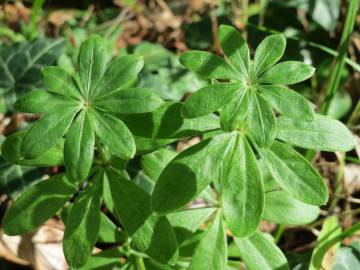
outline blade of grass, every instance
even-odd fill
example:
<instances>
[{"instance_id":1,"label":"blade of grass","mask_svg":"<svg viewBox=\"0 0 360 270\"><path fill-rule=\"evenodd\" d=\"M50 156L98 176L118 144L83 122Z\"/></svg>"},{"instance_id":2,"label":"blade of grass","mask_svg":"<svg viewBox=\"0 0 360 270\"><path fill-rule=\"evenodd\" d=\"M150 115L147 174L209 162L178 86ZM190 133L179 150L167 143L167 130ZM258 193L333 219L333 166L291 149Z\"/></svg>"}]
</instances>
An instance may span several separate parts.
<instances>
[{"instance_id":1,"label":"blade of grass","mask_svg":"<svg viewBox=\"0 0 360 270\"><path fill-rule=\"evenodd\" d=\"M338 50L338 55L335 59L335 64L332 71L328 87L321 108L321 113L326 114L328 113L331 101L339 87L340 81L341 72L344 67L345 63L345 59L350 39L352 33L354 28L358 7L359 3L358 0L350 0L344 26Z\"/></svg>"}]
</instances>

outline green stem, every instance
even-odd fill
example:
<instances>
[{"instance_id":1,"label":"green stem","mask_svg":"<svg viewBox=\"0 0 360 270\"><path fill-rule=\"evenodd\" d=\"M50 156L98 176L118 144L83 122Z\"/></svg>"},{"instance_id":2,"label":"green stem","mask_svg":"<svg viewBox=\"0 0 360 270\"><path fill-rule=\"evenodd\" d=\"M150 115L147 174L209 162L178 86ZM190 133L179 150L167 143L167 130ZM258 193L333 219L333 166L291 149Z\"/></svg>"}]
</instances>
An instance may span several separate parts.
<instances>
[{"instance_id":1,"label":"green stem","mask_svg":"<svg viewBox=\"0 0 360 270\"><path fill-rule=\"evenodd\" d=\"M321 114L326 114L328 113L331 101L339 87L340 82L341 72L345 65L345 59L351 35L353 31L355 23L358 7L358 0L350 0L350 1L344 27L341 38L338 50L338 55L335 60L335 65L331 74L330 80L321 109Z\"/></svg>"},{"instance_id":2,"label":"green stem","mask_svg":"<svg viewBox=\"0 0 360 270\"><path fill-rule=\"evenodd\" d=\"M35 0L33 3L31 17L30 27L30 31L29 35L30 39L31 39L35 38L37 34L37 30L38 18L42 8L45 2L45 0Z\"/></svg>"},{"instance_id":3,"label":"green stem","mask_svg":"<svg viewBox=\"0 0 360 270\"><path fill-rule=\"evenodd\" d=\"M146 268L142 257L136 256L135 261L136 265L136 269L141 270L146 270Z\"/></svg>"},{"instance_id":4,"label":"green stem","mask_svg":"<svg viewBox=\"0 0 360 270\"><path fill-rule=\"evenodd\" d=\"M346 157L346 161L348 161L353 163L360 164L360 159L352 157Z\"/></svg>"},{"instance_id":5,"label":"green stem","mask_svg":"<svg viewBox=\"0 0 360 270\"><path fill-rule=\"evenodd\" d=\"M285 229L285 225L281 224L279 224L276 229L274 236L274 241L277 245L278 244Z\"/></svg>"}]
</instances>

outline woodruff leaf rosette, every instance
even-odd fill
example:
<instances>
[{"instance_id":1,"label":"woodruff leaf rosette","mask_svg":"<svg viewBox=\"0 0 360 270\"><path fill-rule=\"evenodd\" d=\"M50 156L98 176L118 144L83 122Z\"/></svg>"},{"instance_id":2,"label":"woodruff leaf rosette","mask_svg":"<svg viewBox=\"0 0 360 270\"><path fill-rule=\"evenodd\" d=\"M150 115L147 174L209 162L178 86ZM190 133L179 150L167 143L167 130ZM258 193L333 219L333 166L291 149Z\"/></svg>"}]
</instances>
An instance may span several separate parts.
<instances>
[{"instance_id":1,"label":"woodruff leaf rosette","mask_svg":"<svg viewBox=\"0 0 360 270\"><path fill-rule=\"evenodd\" d=\"M135 156L136 148L132 134L127 127L115 114L142 113L155 110L162 104L162 100L150 91L140 88L129 88L134 82L143 66L143 58L133 55L128 55L120 57L108 64L106 51L99 37L95 36L88 39L81 47L78 59L79 74L75 78L59 67L48 67L43 70L43 82L48 91L33 91L21 98L15 105L18 111L33 113L44 113L45 115L31 126L24 136L21 148L21 152L25 158L36 158L53 146L65 135L64 158L67 174L72 181L80 182L88 176L92 165L95 142L95 138L110 149L112 153L126 160Z\"/></svg>"}]
</instances>

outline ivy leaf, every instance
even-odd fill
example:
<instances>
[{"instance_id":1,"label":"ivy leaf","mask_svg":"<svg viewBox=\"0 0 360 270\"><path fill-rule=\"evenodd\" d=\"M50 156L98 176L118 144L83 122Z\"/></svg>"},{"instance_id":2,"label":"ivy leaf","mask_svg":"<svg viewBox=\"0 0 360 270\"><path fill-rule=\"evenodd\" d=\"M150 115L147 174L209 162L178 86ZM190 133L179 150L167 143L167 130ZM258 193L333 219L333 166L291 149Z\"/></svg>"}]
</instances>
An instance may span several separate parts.
<instances>
[{"instance_id":1,"label":"ivy leaf","mask_svg":"<svg viewBox=\"0 0 360 270\"><path fill-rule=\"evenodd\" d=\"M261 155L270 171L275 181L286 191L299 200L312 205L324 205L328 199L328 192L325 183L320 175L305 158L292 148L276 140L269 150L264 149L261 151Z\"/></svg>"},{"instance_id":2,"label":"ivy leaf","mask_svg":"<svg viewBox=\"0 0 360 270\"><path fill-rule=\"evenodd\" d=\"M230 102L243 86L239 83L226 83L221 84L213 84L203 87L193 94L186 101L183 107L182 112L183 116L187 118L194 118L206 115L214 112L219 109L224 105L229 102Z\"/></svg>"},{"instance_id":3,"label":"ivy leaf","mask_svg":"<svg viewBox=\"0 0 360 270\"><path fill-rule=\"evenodd\" d=\"M264 188L261 176L255 155L252 150L244 135L237 134L235 144L231 147L233 148L232 152L227 155L226 159L225 171L222 176L222 180L223 186L221 196L223 211L227 226L236 237L246 237L254 233L259 225L264 207Z\"/></svg>"},{"instance_id":4,"label":"ivy leaf","mask_svg":"<svg viewBox=\"0 0 360 270\"><path fill-rule=\"evenodd\" d=\"M11 164L0 158L0 174L1 178L0 185L0 190L11 197L14 198L18 197L18 195L27 189L31 186L40 181L44 175L45 171L43 168L39 168L26 166L22 166Z\"/></svg>"},{"instance_id":5,"label":"ivy leaf","mask_svg":"<svg viewBox=\"0 0 360 270\"><path fill-rule=\"evenodd\" d=\"M93 106L103 111L113 113L121 113L125 114L136 113L144 113L153 111L163 104L163 101L155 94L151 90L142 88L129 88L112 93L101 98L96 98L93 103Z\"/></svg>"},{"instance_id":6,"label":"ivy leaf","mask_svg":"<svg viewBox=\"0 0 360 270\"><path fill-rule=\"evenodd\" d=\"M100 99L103 97L123 89L129 87L136 79L138 74L143 67L144 63L143 58L138 56L132 55L126 55L117 58L108 66L104 74L98 82L95 87L93 92L90 97L96 99Z\"/></svg>"},{"instance_id":7,"label":"ivy leaf","mask_svg":"<svg viewBox=\"0 0 360 270\"><path fill-rule=\"evenodd\" d=\"M91 255L94 246L99 232L100 222L100 210L103 187L102 180L103 182L102 172L98 172L98 174L94 176L88 186L80 193L71 209L66 221L64 236L63 248L66 259L70 266L77 268L84 265Z\"/></svg>"},{"instance_id":8,"label":"ivy leaf","mask_svg":"<svg viewBox=\"0 0 360 270\"><path fill-rule=\"evenodd\" d=\"M229 59L232 65L238 70L242 73L245 78L249 77L248 73L250 64L250 53L249 48L239 32L233 27L226 25L221 25L219 28L219 38L221 47L225 54Z\"/></svg>"},{"instance_id":9,"label":"ivy leaf","mask_svg":"<svg viewBox=\"0 0 360 270\"><path fill-rule=\"evenodd\" d=\"M255 52L254 60L253 64L252 73L251 71L252 78L255 78L271 67L273 65L281 58L285 50L286 44L286 40L283 35L279 34L275 34L267 37L260 43Z\"/></svg>"},{"instance_id":10,"label":"ivy leaf","mask_svg":"<svg viewBox=\"0 0 360 270\"><path fill-rule=\"evenodd\" d=\"M164 214L178 209L184 206L198 195L200 194L211 181L217 178L223 165L223 158L228 152L229 145L234 138L233 134L223 134L203 141L187 149L174 158L165 168L162 172L154 188L151 205L155 212Z\"/></svg>"},{"instance_id":11,"label":"ivy leaf","mask_svg":"<svg viewBox=\"0 0 360 270\"><path fill-rule=\"evenodd\" d=\"M132 158L135 154L136 148L134 140L131 133L127 127L122 121L115 117L109 114L98 113L97 111L90 109L88 112L92 122L94 123L95 133L99 138L101 143L109 147L110 150L116 155L126 160Z\"/></svg>"},{"instance_id":12,"label":"ivy leaf","mask_svg":"<svg viewBox=\"0 0 360 270\"><path fill-rule=\"evenodd\" d=\"M49 113L57 111L67 107L72 107L81 106L80 102L62 96L50 94L49 92L41 90L33 90L28 93L23 95L14 105L14 109L21 112L30 113Z\"/></svg>"},{"instance_id":13,"label":"ivy leaf","mask_svg":"<svg viewBox=\"0 0 360 270\"><path fill-rule=\"evenodd\" d=\"M107 56L106 49L100 37L98 36L92 36L83 43L80 48L78 60L79 74L82 87L81 86L82 95L87 99L91 95L92 91L104 73L106 68L108 58Z\"/></svg>"},{"instance_id":14,"label":"ivy leaf","mask_svg":"<svg viewBox=\"0 0 360 270\"><path fill-rule=\"evenodd\" d=\"M175 234L169 222L166 217L152 214L150 207L150 195L144 191L134 183L122 177L111 169L106 171L109 186L110 188L115 209L115 215L118 216L121 222L139 250L144 252L151 256L160 262L165 263L171 260L175 260L178 255L177 243Z\"/></svg>"},{"instance_id":15,"label":"ivy leaf","mask_svg":"<svg viewBox=\"0 0 360 270\"><path fill-rule=\"evenodd\" d=\"M279 139L297 146L310 149L329 151L340 151L344 152L352 150L355 147L356 143L351 133L344 124L338 121L322 115L316 114L315 116L315 120L311 122L307 122L293 119L286 117L279 117L277 120L277 132L276 137Z\"/></svg>"},{"instance_id":16,"label":"ivy leaf","mask_svg":"<svg viewBox=\"0 0 360 270\"><path fill-rule=\"evenodd\" d=\"M320 211L319 207L307 204L295 199L286 192L282 190L274 190L266 193L265 200L265 207L263 215L264 219L280 224L297 225L302 225L310 223L318 218Z\"/></svg>"},{"instance_id":17,"label":"ivy leaf","mask_svg":"<svg viewBox=\"0 0 360 270\"><path fill-rule=\"evenodd\" d=\"M315 69L309 65L296 61L286 61L277 64L268 70L262 75L258 78L257 82L268 84L283 84L288 85L297 83L305 80L313 76Z\"/></svg>"},{"instance_id":18,"label":"ivy leaf","mask_svg":"<svg viewBox=\"0 0 360 270\"><path fill-rule=\"evenodd\" d=\"M82 100L82 95L76 81L71 75L64 70L58 67L54 67L50 66L43 69L42 74L42 81L48 91L52 93L71 98L78 100Z\"/></svg>"},{"instance_id":19,"label":"ivy leaf","mask_svg":"<svg viewBox=\"0 0 360 270\"><path fill-rule=\"evenodd\" d=\"M38 157L54 145L66 132L70 126L72 121L76 114L79 109L77 108L70 107L68 108L59 110L55 112L48 114L44 116L39 120L34 123L27 131L24 137L22 142L21 149L22 155L26 158L34 158Z\"/></svg>"},{"instance_id":20,"label":"ivy leaf","mask_svg":"<svg viewBox=\"0 0 360 270\"><path fill-rule=\"evenodd\" d=\"M7 161L13 164L28 166L55 166L63 164L63 156L64 140L62 139L58 140L55 145L43 153L39 157L32 159L26 159L22 156L21 151L21 147L26 131L19 131L14 133L5 139L2 145L1 150L1 156Z\"/></svg>"},{"instance_id":21,"label":"ivy leaf","mask_svg":"<svg viewBox=\"0 0 360 270\"><path fill-rule=\"evenodd\" d=\"M280 249L276 245L271 238L271 236L260 232L257 232L248 238L235 238L235 242L239 250L242 259L246 265L247 269L252 270L288 270L289 268L286 258Z\"/></svg>"},{"instance_id":22,"label":"ivy leaf","mask_svg":"<svg viewBox=\"0 0 360 270\"><path fill-rule=\"evenodd\" d=\"M184 53L180 57L180 62L189 69L203 77L211 79L238 79L238 80L242 78L242 74L233 69L230 65L226 63L227 62L220 57L210 53L201 51L189 51Z\"/></svg>"},{"instance_id":23,"label":"ivy leaf","mask_svg":"<svg viewBox=\"0 0 360 270\"><path fill-rule=\"evenodd\" d=\"M255 141L262 147L266 147L270 146L273 142L275 138L276 133L276 122L274 114L272 110L271 106L268 101L259 94L251 90L250 95L250 107L248 111L248 120L247 118L248 128L249 132Z\"/></svg>"},{"instance_id":24,"label":"ivy leaf","mask_svg":"<svg viewBox=\"0 0 360 270\"><path fill-rule=\"evenodd\" d=\"M6 234L11 235L18 235L26 233L34 229L39 226L54 215L72 196L77 189L76 186L69 182L64 174L59 174L52 177L48 180L43 181L28 189L17 199L6 213L3 219L2 226Z\"/></svg>"},{"instance_id":25,"label":"ivy leaf","mask_svg":"<svg viewBox=\"0 0 360 270\"><path fill-rule=\"evenodd\" d=\"M310 102L305 99L302 95L284 86L280 85L260 85L256 86L276 110L280 113L286 116L291 118L298 119L306 121L313 121L315 118L314 110L311 106Z\"/></svg>"},{"instance_id":26,"label":"ivy leaf","mask_svg":"<svg viewBox=\"0 0 360 270\"><path fill-rule=\"evenodd\" d=\"M226 233L224 223L222 218L220 211L212 224L208 229L199 244L196 248L190 265L189 270L207 269L212 270L225 270L227 267L227 244Z\"/></svg>"},{"instance_id":27,"label":"ivy leaf","mask_svg":"<svg viewBox=\"0 0 360 270\"><path fill-rule=\"evenodd\" d=\"M241 126L245 123L248 114L250 101L250 94L248 88L246 88L241 91L238 91L235 97L222 108L220 115L220 122L221 128L225 131L232 131L242 127Z\"/></svg>"},{"instance_id":28,"label":"ivy leaf","mask_svg":"<svg viewBox=\"0 0 360 270\"><path fill-rule=\"evenodd\" d=\"M69 178L76 183L83 181L88 175L90 171L93 161L94 152L95 136L93 124L88 114L87 110L82 110L77 116L73 122L70 128L65 140L64 151L64 156L65 164Z\"/></svg>"}]
</instances>

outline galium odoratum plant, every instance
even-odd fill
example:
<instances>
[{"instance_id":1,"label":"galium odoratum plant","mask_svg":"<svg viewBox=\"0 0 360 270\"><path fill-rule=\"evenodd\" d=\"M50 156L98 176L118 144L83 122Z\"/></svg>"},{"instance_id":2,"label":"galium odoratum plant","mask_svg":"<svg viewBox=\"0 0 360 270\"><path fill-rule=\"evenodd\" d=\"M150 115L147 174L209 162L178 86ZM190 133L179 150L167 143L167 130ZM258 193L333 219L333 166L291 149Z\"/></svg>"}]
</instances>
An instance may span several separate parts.
<instances>
[{"instance_id":1,"label":"galium odoratum plant","mask_svg":"<svg viewBox=\"0 0 360 270\"><path fill-rule=\"evenodd\" d=\"M355 147L352 135L341 122L316 114L308 100L286 86L308 79L314 72L314 68L299 62L289 61L277 63L286 49L283 35L273 35L264 39L255 51L254 60L250 59L249 48L237 30L229 26L220 26L219 36L224 58L207 52L190 51L180 55L180 61L191 70L206 78L211 79L212 83L194 93L184 104L177 102L163 102L149 90L132 87L143 64L142 59L134 55L121 56L109 64L100 38L92 37L81 46L79 57L78 76L72 77L57 67L46 68L43 73L43 83L47 89L32 91L17 102L16 107L19 111L44 115L27 129L9 136L2 145L2 156L8 161L16 164L36 166L65 165L65 172L56 175L29 188L15 201L4 217L3 226L5 233L13 235L22 234L33 230L62 209L62 218L65 222L64 253L69 265L76 269L92 269L90 256L96 242L112 235L104 224L109 224L109 218L100 211L103 202L123 228L119 241L121 245L114 253L127 259L124 267L135 267L137 259L146 264L152 261L166 269L227 269L228 228L231 232L241 258L249 270L268 269L288 269L285 256L269 237L257 230L261 220L265 219L281 224L305 224L317 218L319 207L327 202L328 194L324 181L316 170L293 146L310 149L332 151L346 151ZM126 162L136 154L159 150L146 156L148 171L152 171L154 188L151 194L131 180L126 171ZM204 135L202 141L177 154L162 147L185 136ZM186 205L199 196L211 197L204 209L184 209ZM198 242L190 255L184 255L182 248L193 242ZM208 224L202 234L195 233L203 223ZM105 252L103 258L114 259ZM117 233L114 223L111 228ZM254 254L260 257L254 261ZM112 238L111 243L118 241Z\"/></svg>"},{"instance_id":2,"label":"galium odoratum plant","mask_svg":"<svg viewBox=\"0 0 360 270\"><path fill-rule=\"evenodd\" d=\"M248 46L238 31L230 26L222 25L219 29L219 40L225 56L222 58L209 52L197 51L187 51L180 56L181 63L197 74L213 80L213 84L208 85L194 93L184 104L182 112L185 118L195 118L217 112L219 113L221 129L217 135L207 139L183 151L166 166L159 177L152 196L152 208L157 213L166 214L182 208L201 193L210 183L214 184L219 195L219 205L226 225L235 237L243 238L255 234L263 215L265 199L264 185L259 165L261 161L270 172L278 187L294 198L304 203L316 206L325 205L328 199L328 191L322 178L315 168L297 151L291 145L311 149L331 151L349 151L355 146L353 137L346 127L340 122L315 113L310 103L303 96L292 90L287 86L306 80L314 74L314 68L301 62L293 61L278 62L284 53L286 40L280 33L266 37L259 45L252 61ZM281 114L277 118L275 112Z\"/></svg>"}]
</instances>

